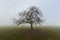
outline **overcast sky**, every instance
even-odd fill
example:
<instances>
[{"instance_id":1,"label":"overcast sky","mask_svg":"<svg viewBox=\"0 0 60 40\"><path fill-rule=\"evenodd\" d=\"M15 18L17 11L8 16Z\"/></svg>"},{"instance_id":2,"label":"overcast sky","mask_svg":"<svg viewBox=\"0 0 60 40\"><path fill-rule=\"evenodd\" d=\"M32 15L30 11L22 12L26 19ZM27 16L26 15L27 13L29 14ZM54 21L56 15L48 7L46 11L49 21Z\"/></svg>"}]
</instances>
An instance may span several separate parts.
<instances>
[{"instance_id":1,"label":"overcast sky","mask_svg":"<svg viewBox=\"0 0 60 40\"><path fill-rule=\"evenodd\" d=\"M46 18L46 23L45 21L44 25L60 25L60 0L0 0L0 25L11 25L12 23L12 18L16 17L19 11L20 13L22 10L26 10L28 7L32 6L36 6L40 8L40 9L43 13L45 20Z\"/></svg>"}]
</instances>

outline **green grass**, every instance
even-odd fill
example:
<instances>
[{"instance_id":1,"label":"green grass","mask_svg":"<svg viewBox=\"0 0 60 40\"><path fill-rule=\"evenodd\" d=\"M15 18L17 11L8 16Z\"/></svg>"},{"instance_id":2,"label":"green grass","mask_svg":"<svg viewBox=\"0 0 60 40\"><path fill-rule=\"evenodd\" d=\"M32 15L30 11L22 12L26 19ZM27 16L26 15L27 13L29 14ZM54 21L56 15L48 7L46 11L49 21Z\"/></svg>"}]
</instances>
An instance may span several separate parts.
<instances>
[{"instance_id":1,"label":"green grass","mask_svg":"<svg viewBox=\"0 0 60 40\"><path fill-rule=\"evenodd\" d=\"M8 27L0 27L0 40L60 40L60 27L51 27L53 26L49 27L44 27L46 26L38 27L34 27L33 31L30 30L30 27L26 27L22 26L24 27L20 26L22 27L16 26L8 26L10 27L6 26Z\"/></svg>"}]
</instances>

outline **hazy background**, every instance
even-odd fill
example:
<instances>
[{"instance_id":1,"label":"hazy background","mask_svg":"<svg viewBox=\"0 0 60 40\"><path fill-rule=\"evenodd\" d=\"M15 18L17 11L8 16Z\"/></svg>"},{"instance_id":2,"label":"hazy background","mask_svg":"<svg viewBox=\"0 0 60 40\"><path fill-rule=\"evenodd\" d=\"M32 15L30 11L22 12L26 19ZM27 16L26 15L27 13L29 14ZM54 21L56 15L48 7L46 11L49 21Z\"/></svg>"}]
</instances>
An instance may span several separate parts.
<instances>
[{"instance_id":1,"label":"hazy background","mask_svg":"<svg viewBox=\"0 0 60 40\"><path fill-rule=\"evenodd\" d=\"M40 8L43 13L45 20L46 18L46 23L45 21L44 25L60 25L60 0L0 0L0 25L12 25L13 23L12 22L12 18L16 17L18 14L18 12L22 12L20 11L25 10L29 7L32 6L36 6Z\"/></svg>"}]
</instances>

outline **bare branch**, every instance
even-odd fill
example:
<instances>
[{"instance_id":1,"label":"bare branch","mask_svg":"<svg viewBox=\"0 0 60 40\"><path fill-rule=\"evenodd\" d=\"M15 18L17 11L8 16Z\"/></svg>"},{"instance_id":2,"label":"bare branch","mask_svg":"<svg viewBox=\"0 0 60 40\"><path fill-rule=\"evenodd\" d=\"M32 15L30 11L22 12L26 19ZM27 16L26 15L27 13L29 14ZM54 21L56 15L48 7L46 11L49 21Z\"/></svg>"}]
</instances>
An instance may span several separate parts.
<instances>
[{"instance_id":1,"label":"bare branch","mask_svg":"<svg viewBox=\"0 0 60 40\"><path fill-rule=\"evenodd\" d=\"M25 23L29 23L34 24L35 23L36 24L40 24L44 21L40 18L44 16L43 15L41 11L39 10L40 9L34 6L32 7L30 7L28 11L24 11L20 13L19 14L20 18L18 20L16 19L12 19L15 21L13 22L17 24L17 25Z\"/></svg>"}]
</instances>

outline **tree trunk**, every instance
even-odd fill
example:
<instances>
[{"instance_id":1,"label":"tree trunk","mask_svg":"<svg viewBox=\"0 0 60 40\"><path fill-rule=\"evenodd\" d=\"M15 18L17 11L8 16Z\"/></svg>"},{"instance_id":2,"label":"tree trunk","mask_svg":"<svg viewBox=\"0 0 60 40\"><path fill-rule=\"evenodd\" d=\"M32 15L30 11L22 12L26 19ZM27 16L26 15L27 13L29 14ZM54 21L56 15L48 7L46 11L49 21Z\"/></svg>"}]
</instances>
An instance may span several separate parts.
<instances>
[{"instance_id":1,"label":"tree trunk","mask_svg":"<svg viewBox=\"0 0 60 40\"><path fill-rule=\"evenodd\" d=\"M33 26L31 22L30 25L31 23L31 30L33 30Z\"/></svg>"}]
</instances>

